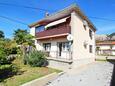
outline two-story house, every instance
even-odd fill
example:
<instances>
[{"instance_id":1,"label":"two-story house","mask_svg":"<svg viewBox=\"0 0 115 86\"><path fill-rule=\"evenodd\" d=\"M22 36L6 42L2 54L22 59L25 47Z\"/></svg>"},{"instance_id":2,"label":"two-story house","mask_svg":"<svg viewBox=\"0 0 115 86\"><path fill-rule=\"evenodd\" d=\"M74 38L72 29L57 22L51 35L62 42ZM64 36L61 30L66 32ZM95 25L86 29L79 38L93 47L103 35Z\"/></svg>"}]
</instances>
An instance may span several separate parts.
<instances>
[{"instance_id":1,"label":"two-story house","mask_svg":"<svg viewBox=\"0 0 115 86\"><path fill-rule=\"evenodd\" d=\"M92 23L88 18L88 17L84 15L84 14L80 9L79 7L75 5L72 5L60 11L53 14L48 15L44 18L35 23L29 25L30 29L30 34L31 34L36 37L35 42L35 43L37 50L39 50L44 51L49 53L49 57L56 60L56 61L60 60L70 62L75 66L80 64L80 65L89 63L94 61L95 57L95 33L96 29L94 25Z\"/></svg>"}]
</instances>

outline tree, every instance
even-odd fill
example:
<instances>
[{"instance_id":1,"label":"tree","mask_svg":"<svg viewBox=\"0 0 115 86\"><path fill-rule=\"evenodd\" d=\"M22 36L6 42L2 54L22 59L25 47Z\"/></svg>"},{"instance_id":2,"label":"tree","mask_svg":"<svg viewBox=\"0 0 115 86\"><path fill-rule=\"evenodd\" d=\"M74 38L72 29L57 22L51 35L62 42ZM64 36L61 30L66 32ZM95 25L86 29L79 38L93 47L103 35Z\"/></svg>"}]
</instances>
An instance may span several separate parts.
<instances>
[{"instance_id":1,"label":"tree","mask_svg":"<svg viewBox=\"0 0 115 86\"><path fill-rule=\"evenodd\" d=\"M0 38L4 38L4 32L0 30Z\"/></svg>"},{"instance_id":2,"label":"tree","mask_svg":"<svg viewBox=\"0 0 115 86\"><path fill-rule=\"evenodd\" d=\"M14 34L14 40L16 40L16 42L19 46L20 44L20 48L22 52L23 56L27 53L26 52L27 46L34 46L34 43L33 38L35 38L26 31L28 30L23 30L19 29L15 31Z\"/></svg>"},{"instance_id":3,"label":"tree","mask_svg":"<svg viewBox=\"0 0 115 86\"><path fill-rule=\"evenodd\" d=\"M28 34L27 30L23 30L19 29L15 31L14 34L14 40L16 40L16 42L19 46L20 45L26 42L26 38L24 37Z\"/></svg>"}]
</instances>

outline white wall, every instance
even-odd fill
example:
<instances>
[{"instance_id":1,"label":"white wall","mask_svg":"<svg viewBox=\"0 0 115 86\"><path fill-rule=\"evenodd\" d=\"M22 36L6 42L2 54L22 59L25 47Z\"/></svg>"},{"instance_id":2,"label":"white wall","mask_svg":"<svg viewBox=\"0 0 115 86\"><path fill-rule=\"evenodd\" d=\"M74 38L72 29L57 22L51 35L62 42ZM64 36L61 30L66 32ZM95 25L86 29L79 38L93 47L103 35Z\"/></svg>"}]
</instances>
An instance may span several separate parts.
<instances>
[{"instance_id":1,"label":"white wall","mask_svg":"<svg viewBox=\"0 0 115 86\"><path fill-rule=\"evenodd\" d=\"M31 27L33 28L30 28L30 34L33 36L35 36L35 27Z\"/></svg>"},{"instance_id":2,"label":"white wall","mask_svg":"<svg viewBox=\"0 0 115 86\"><path fill-rule=\"evenodd\" d=\"M39 47L40 50L43 50L43 43L51 43L51 48L50 53L51 57L56 57L58 53L57 54L58 48L57 43L60 42L67 42L66 36L65 38L60 38L48 40L40 41L39 45L36 46ZM66 52L62 51L61 58L69 59L69 54L66 54Z\"/></svg>"},{"instance_id":3,"label":"white wall","mask_svg":"<svg viewBox=\"0 0 115 86\"><path fill-rule=\"evenodd\" d=\"M103 54L104 49L105 50L107 50L111 49L111 46L109 45L100 45L96 46L101 48L98 49L100 49L99 54ZM111 51L111 55L115 55L115 50L114 52L115 48L115 45L113 45L112 48L113 51Z\"/></svg>"},{"instance_id":4,"label":"white wall","mask_svg":"<svg viewBox=\"0 0 115 86\"><path fill-rule=\"evenodd\" d=\"M78 59L89 58L93 58L94 60L95 54L95 34L93 31L93 39L91 40L89 35L89 31L90 27L87 27L85 31L85 29L83 25L83 20L74 12L72 13L71 14L71 25L70 23L71 27L71 31L73 36L73 59ZM93 45L93 53L89 53L89 45ZM87 41L88 45L87 44L87 49L84 48L84 41Z\"/></svg>"},{"instance_id":5,"label":"white wall","mask_svg":"<svg viewBox=\"0 0 115 86\"><path fill-rule=\"evenodd\" d=\"M115 55L115 51L114 52L113 50L112 55Z\"/></svg>"},{"instance_id":6,"label":"white wall","mask_svg":"<svg viewBox=\"0 0 115 86\"><path fill-rule=\"evenodd\" d=\"M113 49L115 50L115 45L113 45L112 48Z\"/></svg>"},{"instance_id":7,"label":"white wall","mask_svg":"<svg viewBox=\"0 0 115 86\"><path fill-rule=\"evenodd\" d=\"M108 45L102 45L100 46L99 46L101 50L111 49L110 48L110 46Z\"/></svg>"}]
</instances>

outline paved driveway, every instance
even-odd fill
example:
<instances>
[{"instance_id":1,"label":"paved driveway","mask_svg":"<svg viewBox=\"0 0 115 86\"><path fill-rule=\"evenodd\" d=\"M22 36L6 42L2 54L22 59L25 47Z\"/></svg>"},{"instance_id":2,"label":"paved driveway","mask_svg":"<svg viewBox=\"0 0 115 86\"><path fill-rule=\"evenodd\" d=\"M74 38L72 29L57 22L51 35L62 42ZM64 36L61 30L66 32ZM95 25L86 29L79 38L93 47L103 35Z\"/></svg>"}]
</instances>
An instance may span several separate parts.
<instances>
[{"instance_id":1,"label":"paved driveway","mask_svg":"<svg viewBox=\"0 0 115 86\"><path fill-rule=\"evenodd\" d=\"M84 69L79 68L81 69L72 69L67 72L59 77L55 80L53 81L48 85L46 86L110 86L111 78L113 70L113 64L112 64L108 62L98 62L94 64L91 64L87 67L82 68Z\"/></svg>"}]
</instances>

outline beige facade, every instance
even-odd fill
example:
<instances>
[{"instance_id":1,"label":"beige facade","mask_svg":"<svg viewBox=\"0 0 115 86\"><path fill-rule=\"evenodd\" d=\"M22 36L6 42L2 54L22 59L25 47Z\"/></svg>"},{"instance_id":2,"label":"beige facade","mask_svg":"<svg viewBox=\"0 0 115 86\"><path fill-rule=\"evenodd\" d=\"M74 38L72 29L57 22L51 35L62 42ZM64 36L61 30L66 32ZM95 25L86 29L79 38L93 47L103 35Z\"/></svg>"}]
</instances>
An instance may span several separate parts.
<instances>
[{"instance_id":1,"label":"beige facade","mask_svg":"<svg viewBox=\"0 0 115 86\"><path fill-rule=\"evenodd\" d=\"M73 12L71 15L71 29L72 27L71 31L72 29L73 41L74 39L73 44L73 59L77 59L88 58L93 58L94 60L95 54L95 32L88 26L85 27L87 28L84 28L83 23L84 20L78 15L76 14L78 13ZM89 45L92 45L93 48L92 53L89 52ZM89 30L92 30L92 40L89 35L89 34ZM85 49L84 44L86 42L87 42L87 46Z\"/></svg>"},{"instance_id":2,"label":"beige facade","mask_svg":"<svg viewBox=\"0 0 115 86\"><path fill-rule=\"evenodd\" d=\"M80 16L76 11L72 11L70 14L70 19L71 17L69 25L71 29L71 33L67 33L70 34L71 34L73 38L73 39L70 43L67 39L67 35L66 37L58 38L51 38L47 40L43 40L35 39L35 44L37 49L40 50L44 51L44 46L42 46L46 43L50 43L51 45L50 49L48 50L50 53L50 57L55 58L65 59L70 60L72 61L74 66L79 65L86 64L94 61L95 57L95 32L94 28L90 27L90 26L89 22ZM30 31L30 35L31 34L35 36L35 27L32 27ZM61 54L59 51L60 51L59 47L62 46ZM84 20L87 24L87 25L84 26ZM67 17L62 18L64 19ZM61 42L61 46L60 44ZM68 47L69 46L71 47Z\"/></svg>"}]
</instances>

